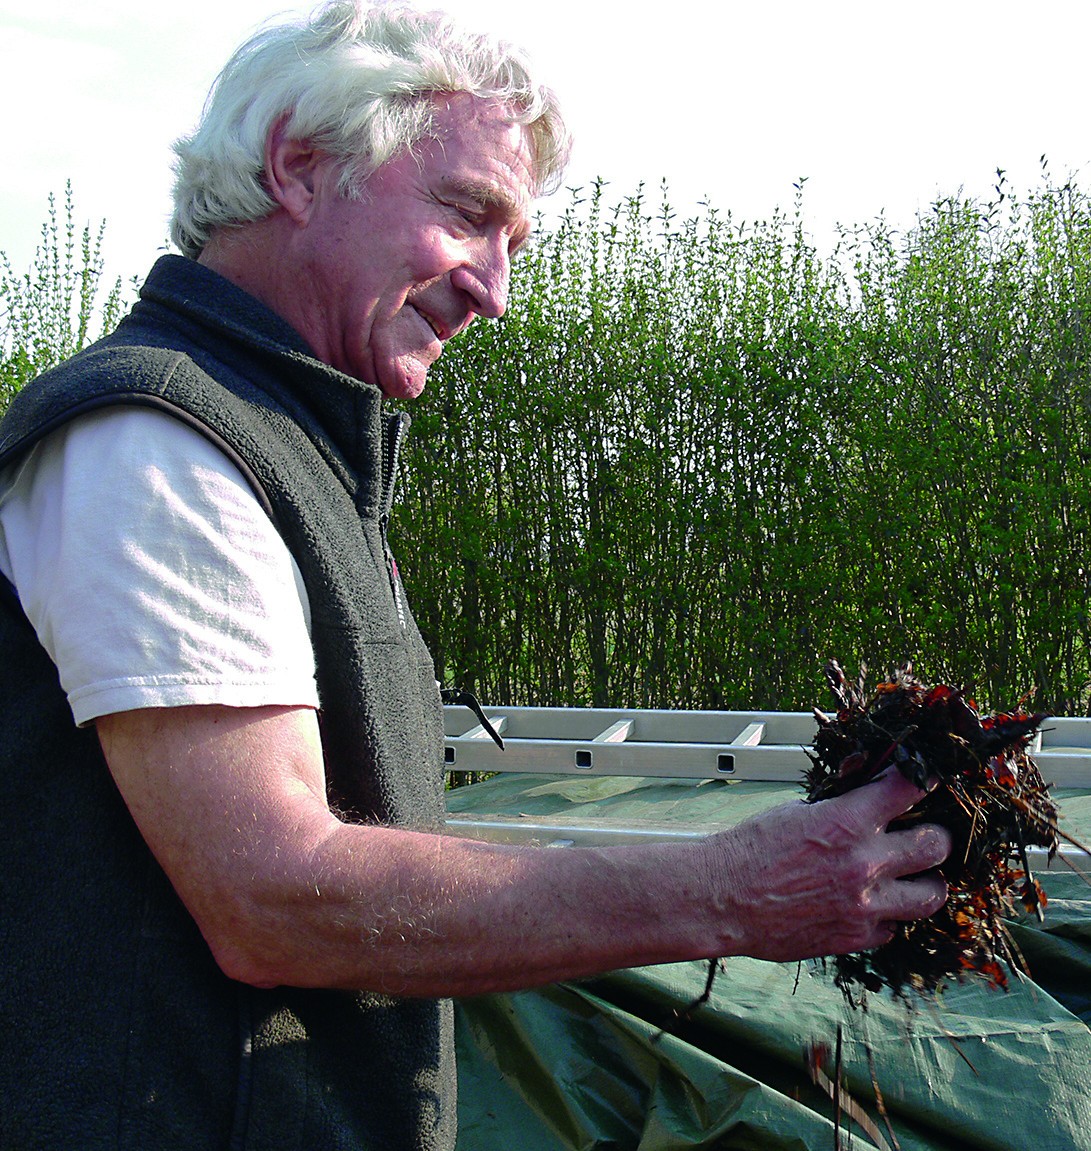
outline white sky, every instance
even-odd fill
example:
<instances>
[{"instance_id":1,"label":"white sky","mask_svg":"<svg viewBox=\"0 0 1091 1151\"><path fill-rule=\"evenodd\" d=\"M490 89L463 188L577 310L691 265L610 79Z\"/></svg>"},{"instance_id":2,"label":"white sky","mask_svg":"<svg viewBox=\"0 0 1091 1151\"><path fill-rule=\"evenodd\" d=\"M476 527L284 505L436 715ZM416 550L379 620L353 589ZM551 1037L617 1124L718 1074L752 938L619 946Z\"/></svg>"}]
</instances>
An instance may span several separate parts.
<instances>
[{"instance_id":1,"label":"white sky","mask_svg":"<svg viewBox=\"0 0 1091 1151\"><path fill-rule=\"evenodd\" d=\"M599 0L436 0L476 26L491 27L529 47L566 107L576 138L570 186L603 175L619 198L642 181L655 193L666 176L674 205L689 216L703 197L738 221L769 217L777 206L791 209L794 181L806 176L805 215L817 243L828 246L835 221L860 224L881 213L903 228L940 193L989 194L1001 166L1018 192L1038 185L1040 154L1046 153L1055 179L1089 168L1087 47L1091 16L1086 0L919 0L915 2L840 0L671 0L656 7ZM0 188L0 246L18 272L30 266L51 190L59 197L71 178L79 222L107 220L106 253L113 274L142 275L166 239L172 141L194 125L210 83L234 46L262 20L293 4L291 0L54 0L38 5L22 0L0 0L0 100L8 125L8 158Z\"/></svg>"}]
</instances>

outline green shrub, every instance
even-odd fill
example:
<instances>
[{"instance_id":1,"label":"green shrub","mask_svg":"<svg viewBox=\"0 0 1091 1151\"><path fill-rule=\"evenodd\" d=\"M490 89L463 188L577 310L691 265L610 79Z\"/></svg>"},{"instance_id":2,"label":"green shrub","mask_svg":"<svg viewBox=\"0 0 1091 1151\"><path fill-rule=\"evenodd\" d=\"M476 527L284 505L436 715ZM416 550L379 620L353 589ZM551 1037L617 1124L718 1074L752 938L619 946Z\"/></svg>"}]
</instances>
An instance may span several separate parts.
<instances>
[{"instance_id":1,"label":"green shrub","mask_svg":"<svg viewBox=\"0 0 1091 1151\"><path fill-rule=\"evenodd\" d=\"M75 224L71 184L66 187L63 218L59 218L54 196L49 197L48 218L41 230L41 239L31 269L20 275L14 271L6 254L0 250L0 413L4 410L17 390L29 379L78 351L99 334L113 329L123 308L123 287L119 278L100 301L104 264L101 252L105 224L93 233L88 224L80 233Z\"/></svg>"}]
</instances>

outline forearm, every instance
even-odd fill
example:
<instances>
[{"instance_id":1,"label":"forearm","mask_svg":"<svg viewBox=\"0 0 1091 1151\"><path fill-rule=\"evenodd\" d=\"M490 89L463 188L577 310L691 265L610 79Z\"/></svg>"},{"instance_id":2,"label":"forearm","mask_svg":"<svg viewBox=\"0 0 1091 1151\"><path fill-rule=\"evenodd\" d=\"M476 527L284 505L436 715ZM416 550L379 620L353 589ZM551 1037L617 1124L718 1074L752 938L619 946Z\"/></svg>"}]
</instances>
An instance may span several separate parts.
<instances>
[{"instance_id":1,"label":"forearm","mask_svg":"<svg viewBox=\"0 0 1091 1151\"><path fill-rule=\"evenodd\" d=\"M944 886L936 877L904 879L938 863L950 848L944 833L933 826L886 834L884 814L871 827L869 810L882 800L876 784L876 796L816 805L789 803L704 840L598 848L515 848L383 828L338 825L314 850L304 871L289 885L279 882L254 909L245 932L235 934L247 964L236 974L251 981L368 988L403 995L465 996L581 977L620 967L738 954L783 961L873 948L888 939L893 921L927 916L943 904ZM913 793L899 777L882 786Z\"/></svg>"},{"instance_id":2,"label":"forearm","mask_svg":"<svg viewBox=\"0 0 1091 1151\"><path fill-rule=\"evenodd\" d=\"M122 713L98 721L105 756L138 826L228 975L253 983L352 987L412 995L464 995L586 975L610 968L721 952L721 935L709 929L709 897L694 884L701 870L692 844L601 850L509 848L387 827L341 822L327 804L314 714L294 709L197 708Z\"/></svg>"},{"instance_id":3,"label":"forearm","mask_svg":"<svg viewBox=\"0 0 1091 1151\"><path fill-rule=\"evenodd\" d=\"M340 825L310 854L300 874L287 884L283 875L265 890L250 889L244 932L232 932L232 954L218 957L238 977L250 982L366 988L402 995L465 996L587 976L608 969L731 952L729 921L716 913L705 886L695 880L700 866L691 844L553 850L499 846L396 829Z\"/></svg>"}]
</instances>

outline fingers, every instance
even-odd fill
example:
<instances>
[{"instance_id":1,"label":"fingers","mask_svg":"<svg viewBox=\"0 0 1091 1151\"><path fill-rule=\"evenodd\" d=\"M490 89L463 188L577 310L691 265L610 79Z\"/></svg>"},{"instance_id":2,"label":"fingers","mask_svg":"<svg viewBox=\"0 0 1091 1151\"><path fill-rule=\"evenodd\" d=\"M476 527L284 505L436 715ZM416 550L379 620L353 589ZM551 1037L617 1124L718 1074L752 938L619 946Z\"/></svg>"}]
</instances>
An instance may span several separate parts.
<instances>
[{"instance_id":1,"label":"fingers","mask_svg":"<svg viewBox=\"0 0 1091 1151\"><path fill-rule=\"evenodd\" d=\"M843 951L863 951L875 949L890 942L899 923L926 919L937 912L945 903L948 892L946 883L936 873L907 880L897 880L892 882L883 895L876 893L872 906L872 917L862 918L859 924L859 937Z\"/></svg>"},{"instance_id":2,"label":"fingers","mask_svg":"<svg viewBox=\"0 0 1091 1151\"><path fill-rule=\"evenodd\" d=\"M887 875L910 876L938 866L949 856L952 846L951 836L946 829L936 824L924 823L912 828L887 832L888 825L911 810L926 794L894 768L890 768L872 782L825 803L843 804L843 813L851 815L858 830L858 842L873 841L881 853L882 872Z\"/></svg>"},{"instance_id":3,"label":"fingers","mask_svg":"<svg viewBox=\"0 0 1091 1151\"><path fill-rule=\"evenodd\" d=\"M933 873L906 880L899 880L889 886L889 906L879 913L881 920L912 921L928 918L941 908L945 902L948 894L947 883L937 874Z\"/></svg>"},{"instance_id":4,"label":"fingers","mask_svg":"<svg viewBox=\"0 0 1091 1151\"><path fill-rule=\"evenodd\" d=\"M858 789L841 799L866 795L864 813L855 812L861 820L855 840L847 856L856 860L858 870L851 870L842 878L846 900L837 953L875 949L889 942L898 923L927 919L942 908L949 891L943 877L934 870L949 857L953 843L949 831L938 824L925 823L888 832L885 826L920 801L924 793L894 770L871 785Z\"/></svg>"},{"instance_id":5,"label":"fingers","mask_svg":"<svg viewBox=\"0 0 1091 1151\"><path fill-rule=\"evenodd\" d=\"M887 832L887 823L921 798L921 791L899 777L884 779L840 797L815 804L796 803L769 810L710 840L707 847L727 852L728 890L736 896L726 953L741 953L782 961L819 955L844 954L876 948L889 941L896 923L928 918L941 908L947 897L946 884L934 870L951 851L951 838L946 829L928 822ZM720 907L728 898L721 890L714 906Z\"/></svg>"},{"instance_id":6,"label":"fingers","mask_svg":"<svg viewBox=\"0 0 1091 1151\"><path fill-rule=\"evenodd\" d=\"M921 801L927 793L919 788L894 767L890 767L873 781L839 797L837 802L846 802L856 808L859 818L878 831L884 829L893 820L903 815ZM929 790L934 787L937 781L931 781Z\"/></svg>"},{"instance_id":7,"label":"fingers","mask_svg":"<svg viewBox=\"0 0 1091 1151\"><path fill-rule=\"evenodd\" d=\"M946 882L933 869L946 859L951 849L951 838L946 829L936 825L923 825L914 829L887 833L881 837L889 854L885 869L892 878L875 886L869 901L869 917L874 926L867 941L861 947L866 950L883 945L891 939L897 923L926 919L937 912L946 902L948 891Z\"/></svg>"},{"instance_id":8,"label":"fingers","mask_svg":"<svg viewBox=\"0 0 1091 1151\"><path fill-rule=\"evenodd\" d=\"M924 824L910 829L887 832L880 842L889 850L895 865L889 873L896 876L915 876L938 866L946 860L952 850L952 839L947 829L935 824Z\"/></svg>"}]
</instances>

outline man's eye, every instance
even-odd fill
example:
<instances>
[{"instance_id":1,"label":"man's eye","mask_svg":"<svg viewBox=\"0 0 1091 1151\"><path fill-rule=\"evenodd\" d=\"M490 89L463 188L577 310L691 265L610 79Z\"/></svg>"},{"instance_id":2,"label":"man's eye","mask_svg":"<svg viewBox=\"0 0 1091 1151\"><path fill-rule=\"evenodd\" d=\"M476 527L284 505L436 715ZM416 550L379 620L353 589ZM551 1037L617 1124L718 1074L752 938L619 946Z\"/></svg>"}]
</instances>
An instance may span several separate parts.
<instances>
[{"instance_id":1,"label":"man's eye","mask_svg":"<svg viewBox=\"0 0 1091 1151\"><path fill-rule=\"evenodd\" d=\"M481 214L480 210L472 206L452 201L445 201L445 206L452 211L456 213L467 223L473 226L477 226L481 220Z\"/></svg>"}]
</instances>

